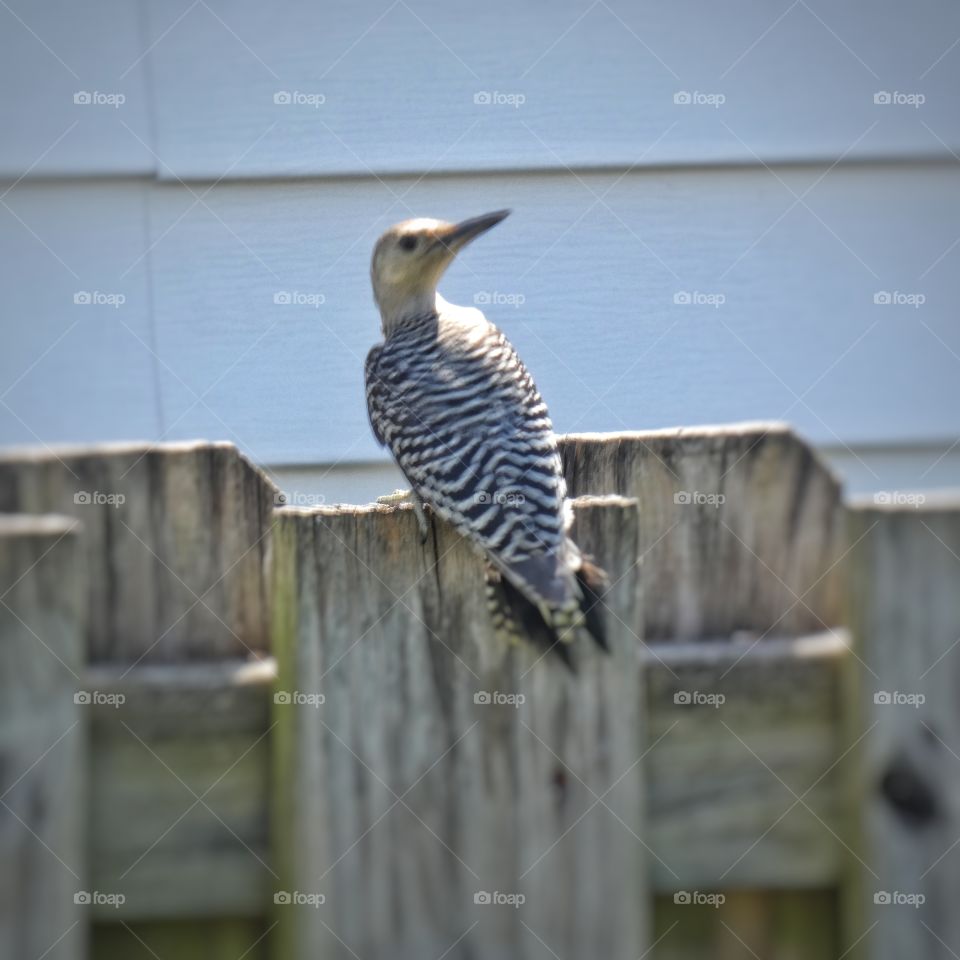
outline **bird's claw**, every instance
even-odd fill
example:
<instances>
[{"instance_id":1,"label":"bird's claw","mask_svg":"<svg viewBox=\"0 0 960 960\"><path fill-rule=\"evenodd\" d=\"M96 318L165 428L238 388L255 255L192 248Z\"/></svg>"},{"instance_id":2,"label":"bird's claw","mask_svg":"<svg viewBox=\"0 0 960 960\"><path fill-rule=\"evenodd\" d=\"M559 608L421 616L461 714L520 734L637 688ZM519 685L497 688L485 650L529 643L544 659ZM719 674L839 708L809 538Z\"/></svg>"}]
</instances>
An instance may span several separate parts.
<instances>
[{"instance_id":1,"label":"bird's claw","mask_svg":"<svg viewBox=\"0 0 960 960\"><path fill-rule=\"evenodd\" d=\"M376 501L378 504L391 505L396 505L408 502L412 502L414 495L412 490L405 490L397 489L391 494L379 496Z\"/></svg>"}]
</instances>

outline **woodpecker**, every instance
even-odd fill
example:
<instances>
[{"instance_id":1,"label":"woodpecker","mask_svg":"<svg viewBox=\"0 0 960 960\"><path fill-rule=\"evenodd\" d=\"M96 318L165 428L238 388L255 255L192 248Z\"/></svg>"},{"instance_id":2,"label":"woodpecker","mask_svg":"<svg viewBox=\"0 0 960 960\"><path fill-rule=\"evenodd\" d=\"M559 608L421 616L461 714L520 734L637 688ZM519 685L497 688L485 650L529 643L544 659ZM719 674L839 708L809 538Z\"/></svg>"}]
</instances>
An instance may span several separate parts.
<instances>
[{"instance_id":1,"label":"woodpecker","mask_svg":"<svg viewBox=\"0 0 960 960\"><path fill-rule=\"evenodd\" d=\"M390 450L412 489L379 500L413 502L423 540L429 530L423 506L453 525L487 560L487 596L496 633L510 640L527 639L558 654L572 668L569 644L582 630L607 649L600 606L606 583L605 573L582 555L567 533L573 519L550 415L531 377L508 340L478 309L448 304L437 291L438 282L454 258L465 246L503 220L510 212L502 210L456 223L424 218L403 221L386 231L375 245L371 266L373 295L380 312L384 340L370 350L364 367L369 419L376 439Z\"/></svg>"}]
</instances>

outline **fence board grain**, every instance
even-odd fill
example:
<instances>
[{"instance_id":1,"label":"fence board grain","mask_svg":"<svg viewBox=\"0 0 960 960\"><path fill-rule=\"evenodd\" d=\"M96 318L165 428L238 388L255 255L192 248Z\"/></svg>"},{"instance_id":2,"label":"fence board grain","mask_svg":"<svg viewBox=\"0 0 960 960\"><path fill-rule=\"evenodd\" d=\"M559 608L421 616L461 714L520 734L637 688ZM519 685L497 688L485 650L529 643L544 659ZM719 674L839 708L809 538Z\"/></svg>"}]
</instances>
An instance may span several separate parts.
<instances>
[{"instance_id":1,"label":"fence board grain","mask_svg":"<svg viewBox=\"0 0 960 960\"><path fill-rule=\"evenodd\" d=\"M942 960L960 953L960 916L956 908L960 895L960 720L958 714L960 640L960 500L863 506L851 511L851 611L858 653L864 663L860 678L864 743L859 794L864 814L864 842L862 932L869 930L869 956L880 960L913 956Z\"/></svg>"},{"instance_id":2,"label":"fence board grain","mask_svg":"<svg viewBox=\"0 0 960 960\"><path fill-rule=\"evenodd\" d=\"M727 892L719 904L676 903L672 898L658 897L656 904L657 923L651 960L688 960L706 958L713 960L823 960L843 956L835 892L831 890L794 891L790 890L747 890Z\"/></svg>"},{"instance_id":3,"label":"fence board grain","mask_svg":"<svg viewBox=\"0 0 960 960\"><path fill-rule=\"evenodd\" d=\"M134 669L100 666L88 671L87 684L102 700L91 709L92 758L90 835L93 850L92 877L98 889L123 891L126 900L119 907L101 906L93 912L98 919L111 922L200 917L261 916L272 883L268 840L269 698L273 677L272 663L218 662L205 664L142 666Z\"/></svg>"},{"instance_id":4,"label":"fence board grain","mask_svg":"<svg viewBox=\"0 0 960 960\"><path fill-rule=\"evenodd\" d=\"M0 727L0 770L42 751L38 736L73 710L89 733L89 866L76 888L124 894L123 903L91 905L96 956L124 956L124 951L301 956L475 957L606 956L798 958L813 955L945 957L956 951L954 860L960 841L960 750L953 655L960 633L960 510L955 502L907 509L847 508L831 475L785 427L743 426L563 439L566 476L577 499L575 536L614 576L608 615L614 654L578 644L576 674L524 647L505 648L491 635L480 559L442 522L422 546L408 507L275 508L274 487L229 444L126 447L0 457L0 507L38 514L61 505L87 520L0 517L0 563L14 610L22 608L73 650L68 671L20 663L24 624L5 619L0 707L11 719ZM35 827L79 840L81 801L59 810L80 777L75 759L48 783L42 761L9 791L32 824L22 791L35 782L58 820ZM24 936L13 890L0 886L0 935ZM921 907L863 903L862 891L926 897ZM672 901L674 894L725 896L718 908ZM73 502L81 491L125 496L122 504ZM0 840L15 853L18 834L6 821ZM45 707L42 720L30 719L31 690ZM525 897L516 908L473 898ZM60 592L48 562L67 566ZM915 710L896 695L927 697Z\"/></svg>"},{"instance_id":5,"label":"fence board grain","mask_svg":"<svg viewBox=\"0 0 960 960\"><path fill-rule=\"evenodd\" d=\"M268 960L268 929L261 919L230 919L214 924L191 920L141 922L134 925L97 925L93 931L91 954L97 960L188 960Z\"/></svg>"},{"instance_id":6,"label":"fence board grain","mask_svg":"<svg viewBox=\"0 0 960 960\"><path fill-rule=\"evenodd\" d=\"M85 885L86 743L81 704L75 702L74 693L83 668L83 596L77 524L64 517L0 516L0 862L0 956L79 960L86 956L85 943L90 906L75 901L75 895L93 892Z\"/></svg>"},{"instance_id":7,"label":"fence board grain","mask_svg":"<svg viewBox=\"0 0 960 960\"><path fill-rule=\"evenodd\" d=\"M326 698L320 707L283 703L276 710L281 766L274 770L284 892L326 897L323 908L278 906L282 956L345 955L412 957L439 955L459 942L457 956L539 956L544 943L576 955L637 957L645 941L641 776L640 669L635 625L639 623L634 506L622 500L579 506L579 536L618 581L610 603L613 656L606 658L586 648L575 680L556 661L522 650L511 656L492 637L485 607L481 561L451 529L438 524L428 547L418 547L412 512L379 507L279 512L275 537L276 649L280 692ZM521 910L482 901L496 893L527 898ZM526 698L521 708L496 702L497 694Z\"/></svg>"},{"instance_id":8,"label":"fence board grain","mask_svg":"<svg viewBox=\"0 0 960 960\"><path fill-rule=\"evenodd\" d=\"M4 452L0 457L0 512L61 513L84 520L81 538L85 549L89 613L87 643L91 660L135 662L237 657L266 649L268 613L265 566L274 490L267 478L229 443L185 443L159 446L135 444Z\"/></svg>"},{"instance_id":9,"label":"fence board grain","mask_svg":"<svg viewBox=\"0 0 960 960\"><path fill-rule=\"evenodd\" d=\"M838 775L827 775L805 799L808 805L782 817L794 800L777 776L802 792L821 776L837 756L840 677L847 651L844 635L838 632L763 644L721 683L715 679L745 651L711 644L708 658L699 644L653 644L644 657L647 737L652 746L644 759L646 837L652 886L662 893L715 886L721 873L732 866L724 884L758 888L826 887L838 881L842 850L810 810L831 824L843 802ZM188 805L192 798L164 766L143 750L140 763L123 760L137 744L132 731L149 743L161 745L163 756L182 775L184 767L217 776L233 757L224 755L223 744L236 744L235 754L267 733L274 689L297 689L290 676L277 682L273 658L260 662L146 666L133 669L100 666L87 672L86 688L125 696L123 706L96 705L92 710L93 807L111 811L91 820L94 881L105 890ZM157 853L163 864L130 871L122 882L128 898L124 906L93 911L101 918L246 915L259 910L276 883L266 866L233 842L217 818L201 810L186 823L189 832L174 830ZM227 772L221 784L226 807L244 824L265 824L271 764L290 765L288 723L270 731L270 751L254 747L249 758ZM712 707L690 708L673 702L676 691L687 688L726 696L723 717L746 743L760 749L771 770L765 771L742 743L718 723ZM260 826L246 838L258 855L282 875L282 867L271 862ZM282 818L276 829L283 835L290 825Z\"/></svg>"},{"instance_id":10,"label":"fence board grain","mask_svg":"<svg viewBox=\"0 0 960 960\"><path fill-rule=\"evenodd\" d=\"M749 643L720 644L657 644L649 648L646 661L648 740L655 745L647 758L648 832L656 857L651 858L654 889L664 892L742 888L825 888L839 882L844 853L837 839L843 792L838 759L842 753L843 669L848 653L846 633L838 631L790 640L766 642L751 650Z\"/></svg>"},{"instance_id":11,"label":"fence board grain","mask_svg":"<svg viewBox=\"0 0 960 960\"><path fill-rule=\"evenodd\" d=\"M612 434L570 434L560 440L564 469L572 495L614 493L639 499L640 549L644 557L644 635L648 640L726 638L740 630L760 637L801 635L832 628L840 622L840 571L836 563L842 551L842 504L838 482L809 447L782 424L739 424L730 426Z\"/></svg>"}]
</instances>

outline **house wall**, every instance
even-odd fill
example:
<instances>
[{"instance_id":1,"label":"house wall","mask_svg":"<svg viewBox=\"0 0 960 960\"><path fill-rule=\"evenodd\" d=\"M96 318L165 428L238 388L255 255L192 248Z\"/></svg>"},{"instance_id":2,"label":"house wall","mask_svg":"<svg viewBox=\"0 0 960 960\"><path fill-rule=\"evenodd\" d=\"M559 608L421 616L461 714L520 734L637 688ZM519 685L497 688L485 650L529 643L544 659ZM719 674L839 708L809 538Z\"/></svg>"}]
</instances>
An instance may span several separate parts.
<instances>
[{"instance_id":1,"label":"house wall","mask_svg":"<svg viewBox=\"0 0 960 960\"><path fill-rule=\"evenodd\" d=\"M398 219L423 214L453 219L507 206L515 214L453 265L442 290L453 301L480 305L508 333L535 375L560 431L633 429L756 419L789 420L859 489L960 484L960 332L956 320L960 219L960 116L954 106L960 71L960 10L945 1L925 4L923 14L897 3L740 5L734 10L690 2L639 11L628 3L491 3L470 11L441 2L267 5L221 0L27 4L16 0L0 12L0 81L13 92L0 107L0 264L5 348L0 355L0 444L213 437L233 440L258 461L326 484L324 495L335 500L393 477L365 422L362 359L380 334L367 280L369 251L379 232Z\"/></svg>"}]
</instances>

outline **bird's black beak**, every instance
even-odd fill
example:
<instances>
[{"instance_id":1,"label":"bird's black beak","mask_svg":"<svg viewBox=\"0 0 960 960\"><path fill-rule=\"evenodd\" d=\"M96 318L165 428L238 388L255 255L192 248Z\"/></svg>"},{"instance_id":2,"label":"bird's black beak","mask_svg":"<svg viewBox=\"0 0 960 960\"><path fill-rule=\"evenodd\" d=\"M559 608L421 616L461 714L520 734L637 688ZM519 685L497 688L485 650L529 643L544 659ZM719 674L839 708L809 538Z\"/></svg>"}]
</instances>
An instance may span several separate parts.
<instances>
[{"instance_id":1,"label":"bird's black beak","mask_svg":"<svg viewBox=\"0 0 960 960\"><path fill-rule=\"evenodd\" d=\"M438 231L437 239L438 243L455 253L482 234L486 232L506 218L511 211L507 209L497 211L466 220L451 226L442 231Z\"/></svg>"}]
</instances>

